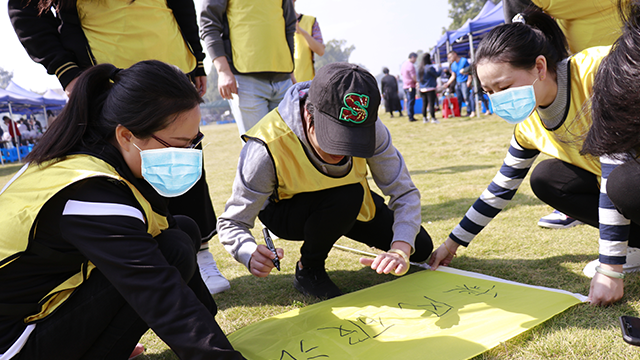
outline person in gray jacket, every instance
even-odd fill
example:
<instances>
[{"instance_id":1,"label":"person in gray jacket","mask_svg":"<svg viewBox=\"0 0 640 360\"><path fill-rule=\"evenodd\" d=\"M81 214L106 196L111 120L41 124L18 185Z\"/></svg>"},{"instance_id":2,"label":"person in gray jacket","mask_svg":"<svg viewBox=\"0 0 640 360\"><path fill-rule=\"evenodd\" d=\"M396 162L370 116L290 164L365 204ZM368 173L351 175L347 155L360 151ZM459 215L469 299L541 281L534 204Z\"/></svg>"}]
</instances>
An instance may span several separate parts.
<instances>
[{"instance_id":1,"label":"person in gray jacket","mask_svg":"<svg viewBox=\"0 0 640 360\"><path fill-rule=\"evenodd\" d=\"M282 239L303 241L295 272L294 287L303 293L321 298L329 298L341 295L340 289L331 281L324 268L326 257L334 244L342 235L385 251L374 259L363 258L359 261L380 273L405 274L409 267L409 260L419 262L426 261L433 249L431 238L421 224L420 193L413 183L402 156L393 145L389 131L377 117L380 95L376 81L370 73L356 65L345 63L333 63L322 68L313 81L292 85L279 106L242 137L246 142L241 152L232 194L218 223L220 241L235 259L245 265L254 276L266 277L274 267L275 254L263 245L257 245L250 231L257 216L265 226ZM366 178L368 170L379 189L390 198L388 206L382 197L370 190ZM285 255L283 249L275 249L279 259Z\"/></svg>"}]
</instances>

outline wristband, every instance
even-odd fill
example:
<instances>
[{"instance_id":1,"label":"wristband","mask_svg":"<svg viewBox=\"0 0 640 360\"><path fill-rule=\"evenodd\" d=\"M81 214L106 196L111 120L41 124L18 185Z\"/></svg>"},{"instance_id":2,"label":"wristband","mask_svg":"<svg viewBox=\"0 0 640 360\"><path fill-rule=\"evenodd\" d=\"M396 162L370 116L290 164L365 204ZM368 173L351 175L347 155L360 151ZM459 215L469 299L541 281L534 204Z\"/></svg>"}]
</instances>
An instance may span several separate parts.
<instances>
[{"instance_id":1,"label":"wristband","mask_svg":"<svg viewBox=\"0 0 640 360\"><path fill-rule=\"evenodd\" d=\"M602 268L600 266L596 266L595 270L599 273L612 278L623 279L624 279L625 275L624 273L620 272L613 271Z\"/></svg>"},{"instance_id":2,"label":"wristband","mask_svg":"<svg viewBox=\"0 0 640 360\"><path fill-rule=\"evenodd\" d=\"M457 254L453 252L450 251L446 244L446 242L443 243L443 244L446 249L452 257L457 257Z\"/></svg>"},{"instance_id":3,"label":"wristband","mask_svg":"<svg viewBox=\"0 0 640 360\"><path fill-rule=\"evenodd\" d=\"M395 253L399 255L404 259L406 266L405 271L399 274L394 271L390 272L394 275L397 276L401 276L407 273L409 269L410 265L409 257L403 250L397 249L390 249L390 250L386 252L391 253Z\"/></svg>"}]
</instances>

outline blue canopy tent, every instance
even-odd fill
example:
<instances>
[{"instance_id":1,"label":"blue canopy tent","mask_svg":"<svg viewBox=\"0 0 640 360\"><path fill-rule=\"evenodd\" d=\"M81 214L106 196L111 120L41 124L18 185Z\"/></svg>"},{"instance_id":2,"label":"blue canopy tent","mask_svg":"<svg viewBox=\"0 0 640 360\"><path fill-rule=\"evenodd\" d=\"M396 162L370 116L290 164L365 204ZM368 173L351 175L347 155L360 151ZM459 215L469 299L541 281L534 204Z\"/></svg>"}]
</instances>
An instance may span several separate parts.
<instances>
[{"instance_id":1,"label":"blue canopy tent","mask_svg":"<svg viewBox=\"0 0 640 360\"><path fill-rule=\"evenodd\" d=\"M67 100L65 96L57 94L53 91L49 91L43 96L27 90L10 81L6 89L0 89L0 112L8 112L13 120L13 113L24 114L31 114L40 110L44 112L45 120L47 116L46 113L47 109L60 109L66 104ZM18 160L20 161L21 154L18 150ZM13 121L10 126L16 126ZM0 156L0 161L4 162ZM13 133L17 132L14 128Z\"/></svg>"},{"instance_id":2,"label":"blue canopy tent","mask_svg":"<svg viewBox=\"0 0 640 360\"><path fill-rule=\"evenodd\" d=\"M472 62L474 58L474 51L478 46L483 37L491 30L497 26L504 23L503 5L501 1L497 5L488 0L477 16L472 19L467 20L463 26L454 31L447 31L439 41L434 49L435 57L438 61L445 58L447 53L452 50L456 51L460 56L469 58ZM475 98L476 104L479 100L479 94L475 93ZM447 47L443 49L441 43L445 43ZM474 77L473 82L477 81ZM479 116L479 110L476 115Z\"/></svg>"},{"instance_id":3,"label":"blue canopy tent","mask_svg":"<svg viewBox=\"0 0 640 360\"><path fill-rule=\"evenodd\" d=\"M447 31L438 41L432 55L440 63L445 62L447 53L452 50L456 51L459 55L464 57L473 58L473 52L485 34L498 25L504 23L502 2L494 5L491 1L487 1L477 16L472 19L467 20L463 26L456 30L452 31Z\"/></svg>"}]
</instances>

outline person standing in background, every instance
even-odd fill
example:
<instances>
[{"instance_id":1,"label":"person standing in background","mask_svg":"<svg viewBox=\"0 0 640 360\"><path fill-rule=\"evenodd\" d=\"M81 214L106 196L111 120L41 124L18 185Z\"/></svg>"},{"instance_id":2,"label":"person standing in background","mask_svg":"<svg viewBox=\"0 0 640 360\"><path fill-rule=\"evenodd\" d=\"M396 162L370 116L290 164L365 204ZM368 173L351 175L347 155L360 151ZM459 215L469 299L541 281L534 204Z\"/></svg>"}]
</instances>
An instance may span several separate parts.
<instances>
[{"instance_id":1,"label":"person standing in background","mask_svg":"<svg viewBox=\"0 0 640 360\"><path fill-rule=\"evenodd\" d=\"M452 50L447 55L451 71L451 76L447 83L447 87L454 81L456 81L455 90L456 88L456 96L460 105L460 110L462 107L461 102L464 101L466 105L467 112L467 116L471 117L475 116L474 105L474 100L469 97L469 75L466 73L470 67L469 61L464 57L460 57L458 53Z\"/></svg>"},{"instance_id":2,"label":"person standing in background","mask_svg":"<svg viewBox=\"0 0 640 360\"><path fill-rule=\"evenodd\" d=\"M436 86L437 88L437 78L442 74L442 70L438 70L432 65L431 56L429 53L424 53L418 72L420 94L423 101L422 109L423 121L425 123L429 122L436 124L440 123L435 116L435 106L437 103ZM427 117L427 107L429 110L429 120Z\"/></svg>"},{"instance_id":3,"label":"person standing in background","mask_svg":"<svg viewBox=\"0 0 640 360\"><path fill-rule=\"evenodd\" d=\"M276 108L293 82L294 58L294 34L296 30L296 14L291 0L273 1L266 2L262 0L203 0L201 11L201 36L218 74L218 90L223 98L229 100L240 135L244 134L269 112Z\"/></svg>"},{"instance_id":4,"label":"person standing in background","mask_svg":"<svg viewBox=\"0 0 640 360\"><path fill-rule=\"evenodd\" d=\"M315 77L314 60L314 54L320 56L324 56L325 47L319 25L315 17L309 15L299 14L296 11L296 31L294 35L295 49L294 54L295 64L294 77L297 82L302 82L311 80ZM293 0L295 6L296 0Z\"/></svg>"},{"instance_id":5,"label":"person standing in background","mask_svg":"<svg viewBox=\"0 0 640 360\"><path fill-rule=\"evenodd\" d=\"M32 59L46 67L49 74L55 74L67 93L71 93L77 78L83 71L97 64L109 63L119 68L127 68L141 60L154 59L176 66L189 76L201 96L206 93L206 75L203 63L204 56L198 35L198 28L193 0L147 0L121 1L115 0L93 1L61 0L33 0L27 3L23 0L9 0L8 5L11 22L19 39ZM169 211L174 215L185 215L196 221L202 235L202 248L198 255L198 263L201 274L212 294L226 290L231 286L220 272L208 248L208 242L216 233L216 216L210 196L204 170L201 178L188 192L169 201Z\"/></svg>"},{"instance_id":6,"label":"person standing in background","mask_svg":"<svg viewBox=\"0 0 640 360\"><path fill-rule=\"evenodd\" d=\"M414 117L414 109L416 93L416 87L417 83L416 78L416 71L414 65L417 59L417 54L413 52L409 54L408 61L407 59L403 64L401 68L401 74L403 83L403 87L406 97L406 109L410 122L416 121Z\"/></svg>"},{"instance_id":7,"label":"person standing in background","mask_svg":"<svg viewBox=\"0 0 640 360\"><path fill-rule=\"evenodd\" d=\"M3 120L8 129L13 144L16 148L21 144L22 140L21 132L20 131L15 121L8 117L9 116L5 116L4 115Z\"/></svg>"},{"instance_id":8,"label":"person standing in background","mask_svg":"<svg viewBox=\"0 0 640 360\"><path fill-rule=\"evenodd\" d=\"M400 101L398 90L398 79L394 76L389 74L389 70L387 67L383 67L383 73L384 75L381 80L381 88L382 96L384 100L385 111L390 113L390 117L394 118L393 111L398 111L400 117L403 116L402 111L402 107Z\"/></svg>"}]
</instances>

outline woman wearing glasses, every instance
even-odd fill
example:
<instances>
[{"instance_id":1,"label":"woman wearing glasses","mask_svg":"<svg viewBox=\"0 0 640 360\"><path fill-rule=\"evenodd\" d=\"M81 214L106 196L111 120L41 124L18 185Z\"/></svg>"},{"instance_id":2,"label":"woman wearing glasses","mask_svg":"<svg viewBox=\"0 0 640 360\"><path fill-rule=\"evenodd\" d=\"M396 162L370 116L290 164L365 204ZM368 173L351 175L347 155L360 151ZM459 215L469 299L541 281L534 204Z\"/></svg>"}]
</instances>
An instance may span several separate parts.
<instances>
[{"instance_id":1,"label":"woman wearing glasses","mask_svg":"<svg viewBox=\"0 0 640 360\"><path fill-rule=\"evenodd\" d=\"M157 61L144 61L122 71L109 64L98 65L86 70L78 79L68 104L28 157L28 162L0 193L0 206L3 210L0 227L13 230L0 233L0 359L127 359L141 336L150 328L182 359L243 359L233 348L214 319L217 308L197 269L196 254L201 239L198 227L189 217L169 215L165 197L175 197L185 192L201 177L201 150L193 149L203 137L199 130L201 97L185 75L174 67Z\"/></svg>"}]
</instances>

